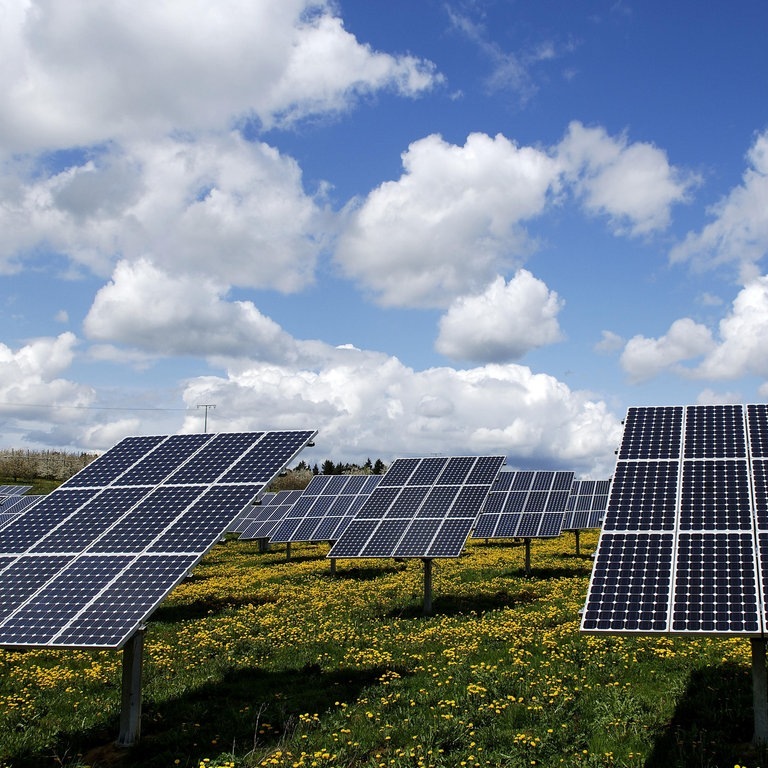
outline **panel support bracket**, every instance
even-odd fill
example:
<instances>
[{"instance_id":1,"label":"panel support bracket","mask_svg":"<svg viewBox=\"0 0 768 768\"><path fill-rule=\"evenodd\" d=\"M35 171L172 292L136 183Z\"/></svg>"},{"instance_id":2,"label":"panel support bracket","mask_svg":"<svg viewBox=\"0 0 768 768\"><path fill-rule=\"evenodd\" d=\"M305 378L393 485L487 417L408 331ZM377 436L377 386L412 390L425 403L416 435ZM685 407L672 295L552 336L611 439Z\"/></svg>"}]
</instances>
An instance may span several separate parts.
<instances>
[{"instance_id":1,"label":"panel support bracket","mask_svg":"<svg viewBox=\"0 0 768 768\"><path fill-rule=\"evenodd\" d=\"M422 559L424 566L424 596L423 611L425 615L431 615L432 611L432 559L428 558L424 558Z\"/></svg>"},{"instance_id":2,"label":"panel support bracket","mask_svg":"<svg viewBox=\"0 0 768 768\"><path fill-rule=\"evenodd\" d=\"M122 654L122 688L119 737L116 743L121 747L127 747L135 745L139 741L141 729L141 715L142 693L141 684L143 661L143 648L146 625L141 625L124 646Z\"/></svg>"},{"instance_id":3,"label":"panel support bracket","mask_svg":"<svg viewBox=\"0 0 768 768\"><path fill-rule=\"evenodd\" d=\"M766 645L768 641L764 638L751 638L752 675L753 683L754 736L753 743L759 747L765 747L768 743L768 675L766 671Z\"/></svg>"}]
</instances>

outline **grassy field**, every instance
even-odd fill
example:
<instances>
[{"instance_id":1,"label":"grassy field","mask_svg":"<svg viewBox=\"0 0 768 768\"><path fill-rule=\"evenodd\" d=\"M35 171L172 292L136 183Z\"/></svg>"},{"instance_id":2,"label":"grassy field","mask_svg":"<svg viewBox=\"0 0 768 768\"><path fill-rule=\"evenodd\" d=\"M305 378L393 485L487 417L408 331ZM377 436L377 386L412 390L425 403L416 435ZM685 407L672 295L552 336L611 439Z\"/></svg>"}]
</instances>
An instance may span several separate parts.
<instances>
[{"instance_id":1,"label":"grassy field","mask_svg":"<svg viewBox=\"0 0 768 768\"><path fill-rule=\"evenodd\" d=\"M577 629L592 563L588 555L576 556L572 533L558 539L532 543L532 576L524 575L524 546L513 542L472 543L460 559L434 561L432 616L424 617L421 561L339 560L336 576L331 576L326 545L294 545L290 562L281 549L259 555L256 544L231 540L218 545L152 616L145 639L142 739L129 751L115 748L120 702L120 652L45 651L0 651L0 768L28 766L307 766L311 767L488 766L766 766L768 762L751 748L752 724L750 649L748 639L583 637ZM582 553L594 550L596 533L582 534Z\"/></svg>"}]
</instances>

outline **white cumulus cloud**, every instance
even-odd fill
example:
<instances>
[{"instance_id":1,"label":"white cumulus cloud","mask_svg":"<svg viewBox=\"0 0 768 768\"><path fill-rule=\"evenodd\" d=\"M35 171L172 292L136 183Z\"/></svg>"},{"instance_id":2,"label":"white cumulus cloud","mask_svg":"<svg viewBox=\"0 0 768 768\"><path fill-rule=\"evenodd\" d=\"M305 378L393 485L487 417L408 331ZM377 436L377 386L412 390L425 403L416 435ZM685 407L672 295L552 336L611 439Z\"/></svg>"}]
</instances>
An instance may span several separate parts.
<instances>
[{"instance_id":1,"label":"white cumulus cloud","mask_svg":"<svg viewBox=\"0 0 768 768\"><path fill-rule=\"evenodd\" d=\"M500 134L494 137L478 133L470 135L463 146L454 146L435 134L414 142L402 156L404 172L399 180L382 183L356 208L351 211L335 255L347 275L361 282L383 306L447 307L458 296L482 289L497 275L520 260L532 247L520 223L541 214L557 181L557 164L540 149L518 146Z\"/></svg>"},{"instance_id":2,"label":"white cumulus cloud","mask_svg":"<svg viewBox=\"0 0 768 768\"><path fill-rule=\"evenodd\" d=\"M507 362L518 359L530 350L561 340L561 333L557 318L563 303L555 291L550 291L544 282L536 278L528 270L520 269L509 282L499 276L480 294L456 298L440 321L440 329L435 349L452 359L486 362Z\"/></svg>"},{"instance_id":3,"label":"white cumulus cloud","mask_svg":"<svg viewBox=\"0 0 768 768\"><path fill-rule=\"evenodd\" d=\"M613 470L621 427L604 403L574 391L552 377L518 365L490 365L459 371L447 367L416 371L383 354L350 349L316 349L315 365L240 364L222 376L199 377L189 382L184 395L186 403L215 402L217 428L235 429L278 428L318 428L317 449L303 459L321 462L326 456L343 455L353 460L381 456L384 460L406 455L501 453L510 456L510 463L566 466L591 477L609 476ZM190 415L186 429L198 430L198 420Z\"/></svg>"},{"instance_id":4,"label":"white cumulus cloud","mask_svg":"<svg viewBox=\"0 0 768 768\"><path fill-rule=\"evenodd\" d=\"M571 123L565 136L556 149L556 154L564 172L587 211L593 214L608 216L615 231L620 234L645 235L668 226L671 219L671 206L687 201L691 188L699 181L697 177L672 166L663 150L644 142L629 143L625 136L612 137L602 128L588 128L576 121Z\"/></svg>"},{"instance_id":5,"label":"white cumulus cloud","mask_svg":"<svg viewBox=\"0 0 768 768\"><path fill-rule=\"evenodd\" d=\"M705 326L688 318L676 320L665 334L658 338L635 336L627 342L621 357L621 365L634 381L643 381L668 370L688 378L719 380L733 380L746 376L768 377L768 276L762 276L752 280L738 292L727 315L720 320L715 334Z\"/></svg>"},{"instance_id":6,"label":"white cumulus cloud","mask_svg":"<svg viewBox=\"0 0 768 768\"><path fill-rule=\"evenodd\" d=\"M263 143L246 142L236 133L190 141L167 139L153 143L137 142L124 147L112 146L48 178L20 177L0 188L0 228L6 233L0 245L0 268L13 269L22 253L44 245L99 273L108 274L117 258L136 259L151 253L154 261L170 271L215 271L220 280L233 284L291 291L300 289L313 280L316 259L325 239L327 222L321 204L303 191L301 173L295 161Z\"/></svg>"},{"instance_id":7,"label":"white cumulus cloud","mask_svg":"<svg viewBox=\"0 0 768 768\"><path fill-rule=\"evenodd\" d=\"M85 333L93 340L126 345L154 355L244 357L272 360L290 357L294 340L271 320L263 315L251 302L226 300L224 287L216 281L203 275L168 275L145 258L134 263L122 262L117 265L112 280L98 291L84 323Z\"/></svg>"},{"instance_id":8,"label":"white cumulus cloud","mask_svg":"<svg viewBox=\"0 0 768 768\"><path fill-rule=\"evenodd\" d=\"M358 96L387 88L410 97L431 87L440 80L431 63L411 56L376 52L346 31L330 0L282 0L278 2L219 0L215 3L190 3L185 0L117 0L102 4L73 0L64 3L47 0L25 0L0 5L0 143L6 150L20 152L56 147L85 146L116 138L161 136L172 130L201 131L224 127L235 118L256 117L264 127L346 109Z\"/></svg>"},{"instance_id":9,"label":"white cumulus cloud","mask_svg":"<svg viewBox=\"0 0 768 768\"><path fill-rule=\"evenodd\" d=\"M49 429L58 423L75 422L80 418L77 408L86 406L93 401L94 393L92 387L81 385L62 376L70 367L75 357L78 340L72 332L65 332L56 337L45 337L32 340L15 350L0 342L0 422L7 418L12 426L4 426L4 436L8 440L9 432L19 434L25 439L30 430L37 430L42 423Z\"/></svg>"},{"instance_id":10,"label":"white cumulus cloud","mask_svg":"<svg viewBox=\"0 0 768 768\"><path fill-rule=\"evenodd\" d=\"M768 130L757 136L747 155L748 166L743 175L742 184L735 188L709 211L715 219L698 233L690 232L682 243L672 249L670 256L673 262L690 261L701 267L709 267L725 263L734 263L739 266L744 283L758 274L757 263L763 259L768 251Z\"/></svg>"},{"instance_id":11,"label":"white cumulus cloud","mask_svg":"<svg viewBox=\"0 0 768 768\"><path fill-rule=\"evenodd\" d=\"M719 323L718 343L709 353L696 370L697 376L715 379L734 379L747 375L757 375L768 379L768 276L762 276L753 280L742 288L734 300L730 312Z\"/></svg>"},{"instance_id":12,"label":"white cumulus cloud","mask_svg":"<svg viewBox=\"0 0 768 768\"><path fill-rule=\"evenodd\" d=\"M639 335L632 338L628 341L621 356L621 365L633 381L638 382L654 377L666 369L673 368L679 371L678 364L706 354L711 351L714 345L711 332L707 327L687 317L674 321L665 335L657 339L644 337Z\"/></svg>"}]
</instances>

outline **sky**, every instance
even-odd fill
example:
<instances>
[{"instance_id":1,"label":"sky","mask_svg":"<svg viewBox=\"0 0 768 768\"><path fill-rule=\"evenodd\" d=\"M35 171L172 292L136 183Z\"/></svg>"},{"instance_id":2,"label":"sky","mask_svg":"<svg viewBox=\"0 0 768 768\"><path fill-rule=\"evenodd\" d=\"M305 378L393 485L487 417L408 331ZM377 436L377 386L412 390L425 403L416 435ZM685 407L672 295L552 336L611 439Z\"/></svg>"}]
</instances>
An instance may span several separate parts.
<instances>
[{"instance_id":1,"label":"sky","mask_svg":"<svg viewBox=\"0 0 768 768\"><path fill-rule=\"evenodd\" d=\"M604 1L536 0L166 0L0 0L0 448L102 452L127 435L279 429L317 429L316 445L300 455L311 464L421 455L504 454L511 468L568 469L585 479L611 476L626 411L631 406L763 402L768 396L768 5L759 0Z\"/></svg>"}]
</instances>

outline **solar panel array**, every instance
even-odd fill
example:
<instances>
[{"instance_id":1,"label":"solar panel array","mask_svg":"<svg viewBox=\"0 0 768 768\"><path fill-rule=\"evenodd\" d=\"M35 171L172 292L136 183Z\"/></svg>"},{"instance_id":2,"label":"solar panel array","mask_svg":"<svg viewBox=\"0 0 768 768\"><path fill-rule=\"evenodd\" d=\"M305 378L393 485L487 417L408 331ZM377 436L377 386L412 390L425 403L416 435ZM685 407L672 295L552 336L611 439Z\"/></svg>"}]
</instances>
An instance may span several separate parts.
<instances>
[{"instance_id":1,"label":"solar panel array","mask_svg":"<svg viewBox=\"0 0 768 768\"><path fill-rule=\"evenodd\" d=\"M505 460L504 456L462 456L462 457L397 458L328 553L328 558L396 557L400 558L417 557L426 559L459 556L494 480Z\"/></svg>"},{"instance_id":2,"label":"solar panel array","mask_svg":"<svg viewBox=\"0 0 768 768\"><path fill-rule=\"evenodd\" d=\"M171 589L180 581L220 537L229 523L315 435L312 431L288 431L131 437L125 439L0 530L0 646L121 647Z\"/></svg>"},{"instance_id":3,"label":"solar panel array","mask_svg":"<svg viewBox=\"0 0 768 768\"><path fill-rule=\"evenodd\" d=\"M0 485L0 497L5 497L21 495L32 489L33 486L29 485L20 485L8 484L6 485Z\"/></svg>"},{"instance_id":4,"label":"solar panel array","mask_svg":"<svg viewBox=\"0 0 768 768\"><path fill-rule=\"evenodd\" d=\"M302 490L285 490L274 493L266 494L261 500L261 504L251 506L237 527L240 533L240 539L267 539L282 521L290 509L302 495Z\"/></svg>"},{"instance_id":5,"label":"solar panel array","mask_svg":"<svg viewBox=\"0 0 768 768\"><path fill-rule=\"evenodd\" d=\"M0 503L0 527L14 519L26 509L41 500L45 496L39 495L18 495L5 497Z\"/></svg>"},{"instance_id":6,"label":"solar panel array","mask_svg":"<svg viewBox=\"0 0 768 768\"><path fill-rule=\"evenodd\" d=\"M573 483L574 471L501 471L492 486L472 534L473 538L543 538L559 536L562 530L563 520Z\"/></svg>"},{"instance_id":7,"label":"solar panel array","mask_svg":"<svg viewBox=\"0 0 768 768\"><path fill-rule=\"evenodd\" d=\"M339 538L381 480L382 475L315 475L301 494L300 498L290 509L271 535L270 540L275 543L335 541Z\"/></svg>"},{"instance_id":8,"label":"solar panel array","mask_svg":"<svg viewBox=\"0 0 768 768\"><path fill-rule=\"evenodd\" d=\"M574 480L570 494L563 523L563 530L570 531L597 528L601 527L607 506L610 487L610 480Z\"/></svg>"},{"instance_id":9,"label":"solar panel array","mask_svg":"<svg viewBox=\"0 0 768 768\"><path fill-rule=\"evenodd\" d=\"M758 636L765 633L768 575L768 406L764 404L629 408L582 621L583 632L698 633Z\"/></svg>"}]
</instances>

